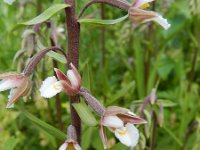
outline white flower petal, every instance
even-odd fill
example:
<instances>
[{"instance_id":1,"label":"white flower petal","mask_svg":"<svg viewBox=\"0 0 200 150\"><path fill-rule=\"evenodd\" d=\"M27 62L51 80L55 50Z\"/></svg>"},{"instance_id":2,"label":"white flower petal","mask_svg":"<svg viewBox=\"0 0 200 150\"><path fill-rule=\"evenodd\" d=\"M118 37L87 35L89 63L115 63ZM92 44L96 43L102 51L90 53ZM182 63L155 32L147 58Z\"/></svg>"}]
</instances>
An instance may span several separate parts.
<instances>
[{"instance_id":1,"label":"white flower petal","mask_svg":"<svg viewBox=\"0 0 200 150\"><path fill-rule=\"evenodd\" d=\"M161 15L157 14L157 16L150 19L145 20L144 22L153 21L157 22L159 24L166 30L172 25L168 23L167 19L163 18Z\"/></svg>"},{"instance_id":2,"label":"white flower petal","mask_svg":"<svg viewBox=\"0 0 200 150\"><path fill-rule=\"evenodd\" d=\"M129 147L132 145L132 140L129 135L128 133L128 129L126 127L123 127L116 129L114 133L115 133L115 135L120 141L120 142Z\"/></svg>"},{"instance_id":3,"label":"white flower petal","mask_svg":"<svg viewBox=\"0 0 200 150\"><path fill-rule=\"evenodd\" d=\"M55 30L59 33L61 33L65 31L63 27L60 27Z\"/></svg>"},{"instance_id":4,"label":"white flower petal","mask_svg":"<svg viewBox=\"0 0 200 150\"><path fill-rule=\"evenodd\" d=\"M60 150L66 150L68 145L69 144L65 142L65 143L60 146L59 149Z\"/></svg>"},{"instance_id":5,"label":"white flower petal","mask_svg":"<svg viewBox=\"0 0 200 150\"><path fill-rule=\"evenodd\" d=\"M4 0L4 2L10 5L16 0Z\"/></svg>"},{"instance_id":6,"label":"white flower petal","mask_svg":"<svg viewBox=\"0 0 200 150\"><path fill-rule=\"evenodd\" d=\"M78 80L75 75L73 71L72 70L68 70L67 73L67 75L71 83L73 88L75 88L79 86L79 84Z\"/></svg>"},{"instance_id":7,"label":"white flower petal","mask_svg":"<svg viewBox=\"0 0 200 150\"><path fill-rule=\"evenodd\" d=\"M137 128L134 128L136 127L132 124L128 123L124 126L126 127L119 128L115 130L115 136L119 139L121 143L125 144L127 146L131 147L135 147L137 145L139 138L139 133Z\"/></svg>"},{"instance_id":8,"label":"white flower petal","mask_svg":"<svg viewBox=\"0 0 200 150\"><path fill-rule=\"evenodd\" d=\"M129 136L130 136L131 142L131 147L135 147L137 145L139 138L139 132L137 128L132 124L130 123L128 123L124 126L127 128Z\"/></svg>"},{"instance_id":9,"label":"white flower petal","mask_svg":"<svg viewBox=\"0 0 200 150\"><path fill-rule=\"evenodd\" d=\"M9 102L15 92L16 90L16 88L10 90L10 94L8 96L8 100ZM8 107L5 108L13 108L14 107L14 103Z\"/></svg>"},{"instance_id":10,"label":"white flower petal","mask_svg":"<svg viewBox=\"0 0 200 150\"><path fill-rule=\"evenodd\" d=\"M13 88L14 88L20 85L21 83L21 79L5 79L7 80L2 80L0 83L0 92L3 91Z\"/></svg>"},{"instance_id":11,"label":"white flower petal","mask_svg":"<svg viewBox=\"0 0 200 150\"><path fill-rule=\"evenodd\" d=\"M138 8L147 3L154 1L155 0L136 0L136 3L135 1L133 6Z\"/></svg>"},{"instance_id":12,"label":"white flower petal","mask_svg":"<svg viewBox=\"0 0 200 150\"><path fill-rule=\"evenodd\" d=\"M43 81L43 82L40 89L41 96L46 98L50 98L61 92L63 88L62 89L62 85L60 81L57 81L56 77L54 75L53 77L49 77Z\"/></svg>"},{"instance_id":13,"label":"white flower petal","mask_svg":"<svg viewBox=\"0 0 200 150\"><path fill-rule=\"evenodd\" d=\"M117 128L123 127L123 122L119 117L115 116L105 116L104 118L103 116L102 123L103 125L108 127Z\"/></svg>"},{"instance_id":14,"label":"white flower petal","mask_svg":"<svg viewBox=\"0 0 200 150\"><path fill-rule=\"evenodd\" d=\"M75 150L81 150L81 148L79 144L74 144L74 146Z\"/></svg>"}]
</instances>

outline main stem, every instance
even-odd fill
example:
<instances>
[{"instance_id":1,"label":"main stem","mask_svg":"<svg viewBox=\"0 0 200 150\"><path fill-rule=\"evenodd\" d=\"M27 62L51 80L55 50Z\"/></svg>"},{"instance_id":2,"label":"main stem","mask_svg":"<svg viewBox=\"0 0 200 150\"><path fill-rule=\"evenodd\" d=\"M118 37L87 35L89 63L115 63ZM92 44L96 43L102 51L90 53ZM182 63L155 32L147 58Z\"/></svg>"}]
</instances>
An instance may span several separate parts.
<instances>
[{"instance_id":1,"label":"main stem","mask_svg":"<svg viewBox=\"0 0 200 150\"><path fill-rule=\"evenodd\" d=\"M70 5L71 7L65 9L66 15L67 34L68 36L68 47L67 58L68 62L67 67L69 68L70 66L68 65L72 62L75 67L78 68L79 58L79 46L80 30L80 26L78 22L77 23L76 10L76 5L75 0L65 0L65 3ZM71 124L75 127L77 135L77 139L80 145L81 141L81 121L76 111L73 107L73 103L79 103L80 101L80 100L79 96L70 96L70 101L71 119Z\"/></svg>"}]
</instances>

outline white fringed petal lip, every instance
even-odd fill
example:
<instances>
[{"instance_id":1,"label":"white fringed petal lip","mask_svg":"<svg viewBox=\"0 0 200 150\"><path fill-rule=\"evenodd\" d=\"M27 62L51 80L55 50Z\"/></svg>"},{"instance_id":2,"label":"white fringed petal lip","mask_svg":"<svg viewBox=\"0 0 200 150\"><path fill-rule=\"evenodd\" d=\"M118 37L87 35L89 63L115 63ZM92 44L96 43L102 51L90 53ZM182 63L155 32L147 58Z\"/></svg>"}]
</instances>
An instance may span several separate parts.
<instances>
[{"instance_id":1,"label":"white fringed petal lip","mask_svg":"<svg viewBox=\"0 0 200 150\"><path fill-rule=\"evenodd\" d=\"M46 98L50 98L61 92L63 88L62 87L62 83L61 85L60 81L57 80L55 76L51 76L53 77L49 77L44 80L41 86L40 90L41 96Z\"/></svg>"},{"instance_id":2,"label":"white fringed petal lip","mask_svg":"<svg viewBox=\"0 0 200 150\"><path fill-rule=\"evenodd\" d=\"M134 1L134 2L132 6L139 8L140 7L143 5L153 1L155 0L138 0Z\"/></svg>"},{"instance_id":3,"label":"white fringed petal lip","mask_svg":"<svg viewBox=\"0 0 200 150\"><path fill-rule=\"evenodd\" d=\"M139 138L139 133L138 129L132 124L128 123L124 126L126 127L119 128L115 130L115 135L120 141L122 143L129 147L135 147L137 145Z\"/></svg>"}]
</instances>

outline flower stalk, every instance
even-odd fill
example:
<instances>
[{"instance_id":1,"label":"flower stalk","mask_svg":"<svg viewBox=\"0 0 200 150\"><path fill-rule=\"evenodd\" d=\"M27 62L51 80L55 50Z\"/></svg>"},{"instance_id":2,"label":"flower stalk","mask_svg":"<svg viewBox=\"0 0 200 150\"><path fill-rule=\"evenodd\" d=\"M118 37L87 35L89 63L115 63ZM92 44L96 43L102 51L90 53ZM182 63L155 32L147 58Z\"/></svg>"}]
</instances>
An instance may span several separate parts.
<instances>
[{"instance_id":1,"label":"flower stalk","mask_svg":"<svg viewBox=\"0 0 200 150\"><path fill-rule=\"evenodd\" d=\"M83 15L86 10L93 4L99 3L111 5L111 6L116 7L123 10L128 12L128 10L131 6L131 4L125 0L93 0L89 2L88 2L84 7L79 15L79 18Z\"/></svg>"}]
</instances>

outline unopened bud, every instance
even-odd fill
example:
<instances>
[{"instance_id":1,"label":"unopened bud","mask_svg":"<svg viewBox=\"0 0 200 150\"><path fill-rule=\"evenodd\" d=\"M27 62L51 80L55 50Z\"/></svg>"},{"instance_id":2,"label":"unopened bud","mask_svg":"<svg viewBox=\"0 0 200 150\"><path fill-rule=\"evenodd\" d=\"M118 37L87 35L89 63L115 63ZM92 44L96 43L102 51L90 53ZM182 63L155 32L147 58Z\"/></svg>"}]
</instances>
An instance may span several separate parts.
<instances>
[{"instance_id":1,"label":"unopened bud","mask_svg":"<svg viewBox=\"0 0 200 150\"><path fill-rule=\"evenodd\" d=\"M157 98L156 93L156 89L154 89L156 88L152 89L150 96L150 101L153 106L156 102Z\"/></svg>"},{"instance_id":2,"label":"unopened bud","mask_svg":"<svg viewBox=\"0 0 200 150\"><path fill-rule=\"evenodd\" d=\"M157 119L159 126L162 127L164 122L164 116L163 105L161 104L159 109L159 113Z\"/></svg>"}]
</instances>

